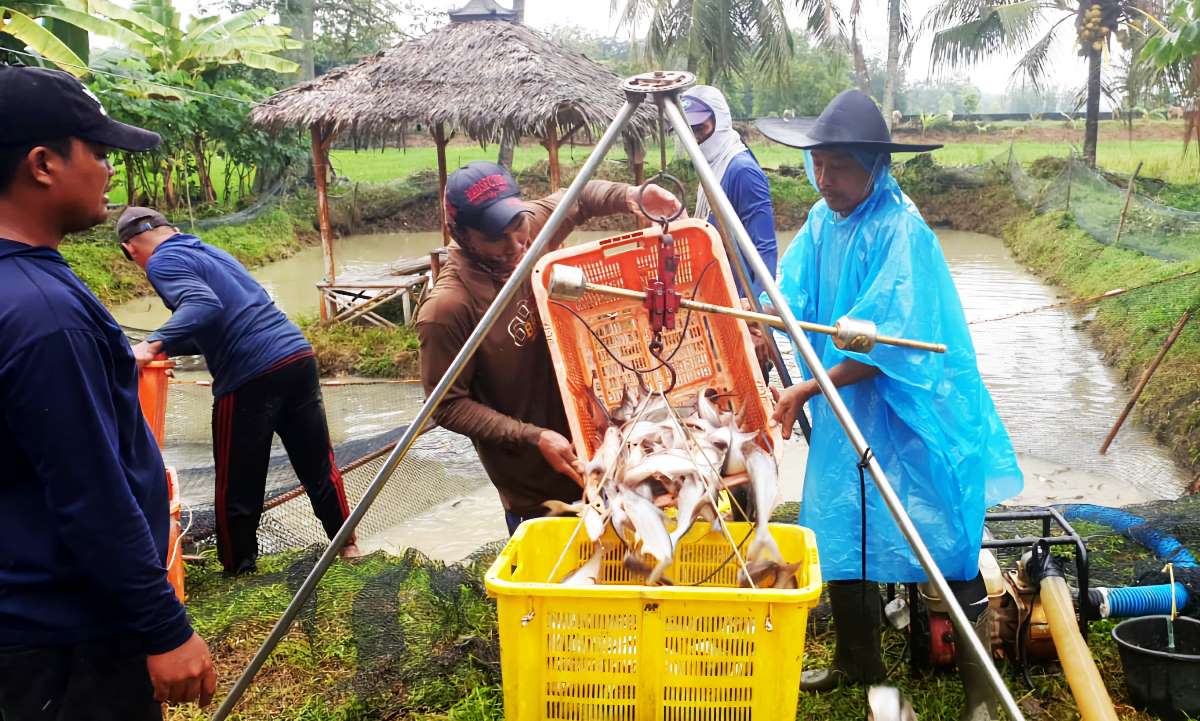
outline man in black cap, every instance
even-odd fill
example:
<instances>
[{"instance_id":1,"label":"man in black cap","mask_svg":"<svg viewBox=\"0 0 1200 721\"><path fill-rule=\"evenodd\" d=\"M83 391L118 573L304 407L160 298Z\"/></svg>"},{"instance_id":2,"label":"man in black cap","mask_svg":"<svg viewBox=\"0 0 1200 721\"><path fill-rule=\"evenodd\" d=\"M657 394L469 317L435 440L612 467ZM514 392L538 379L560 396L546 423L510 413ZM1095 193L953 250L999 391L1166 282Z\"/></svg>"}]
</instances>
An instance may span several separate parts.
<instances>
[{"instance_id":1,"label":"man in black cap","mask_svg":"<svg viewBox=\"0 0 1200 721\"><path fill-rule=\"evenodd\" d=\"M173 314L169 320L132 349L140 366L160 355L203 354L214 380L212 421L216 484L215 503L219 557L226 572L233 575L254 571L258 552L257 531L262 512L272 438L277 432L314 511L331 539L349 516L343 481L334 459L313 350L301 330L280 311L262 286L232 255L170 225L166 218L150 208L129 207L120 215L116 233L124 253L144 269L151 284ZM343 558L359 555L353 540L342 551Z\"/></svg>"},{"instance_id":2,"label":"man in black cap","mask_svg":"<svg viewBox=\"0 0 1200 721\"><path fill-rule=\"evenodd\" d=\"M463 370L434 415L438 425L471 438L486 471L500 494L510 534L524 520L546 514L545 500L575 501L581 496L581 465L567 436L569 431L549 352L529 287L505 312ZM501 166L483 161L468 164L449 176L444 202L453 241L436 285L419 310L416 327L420 340L421 377L427 393L438 383L563 196L564 190L537 201L525 202L512 175ZM634 186L595 180L587 184L549 245L556 249L577 226L590 218L621 213L638 214ZM649 212L669 216L680 206L676 197L652 184L643 197Z\"/></svg>"},{"instance_id":3,"label":"man in black cap","mask_svg":"<svg viewBox=\"0 0 1200 721\"><path fill-rule=\"evenodd\" d=\"M209 701L216 687L208 646L194 631L167 578L169 511L165 466L138 404L137 365L119 325L56 251L64 236L104 222L112 168L107 156L111 147L134 153L158 146L158 135L113 121L81 82L60 71L0 66L0 284L5 300L0 306L0 516L0 717L8 721L67 719L130 721L161 719L161 702Z\"/></svg>"},{"instance_id":4,"label":"man in black cap","mask_svg":"<svg viewBox=\"0 0 1200 721\"><path fill-rule=\"evenodd\" d=\"M768 138L804 150L809 179L822 195L780 264L779 288L799 320L831 325L844 316L874 321L880 333L946 343L945 356L882 345L867 353L837 347L826 335L810 334L810 341L868 442L985 648L990 648L991 626L987 590L978 570L985 509L1021 491L1022 478L1010 441L980 377L963 310L936 237L890 174L891 153L940 148L893 142L877 105L867 96L852 89L835 98L814 123L763 119L757 125ZM925 574L874 487L856 468L861 460L814 381L808 379L779 393L774 419L782 425L785 439L804 402L810 403L813 425L799 522L815 532L837 634L837 647L832 668L805 672L802 689L823 691L843 682L875 683L885 676L880 647L880 583L926 582ZM967 721L995 718L996 706L986 671L960 641L955 651L967 698L961 717Z\"/></svg>"}]
</instances>

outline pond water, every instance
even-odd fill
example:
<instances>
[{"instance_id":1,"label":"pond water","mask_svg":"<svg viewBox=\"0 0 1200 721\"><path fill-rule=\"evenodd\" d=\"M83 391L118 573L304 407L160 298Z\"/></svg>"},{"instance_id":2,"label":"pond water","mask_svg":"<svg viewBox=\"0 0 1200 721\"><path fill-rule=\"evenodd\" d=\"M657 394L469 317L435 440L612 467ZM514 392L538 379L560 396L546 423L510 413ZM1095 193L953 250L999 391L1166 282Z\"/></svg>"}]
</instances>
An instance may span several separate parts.
<instances>
[{"instance_id":1,"label":"pond water","mask_svg":"<svg viewBox=\"0 0 1200 721\"><path fill-rule=\"evenodd\" d=\"M1099 456L1098 447L1129 394L1092 344L1081 324L1086 320L1068 309L1049 309L1001 320L995 318L1061 301L1054 289L1016 263L997 237L941 229L937 231L968 317L983 377L1008 428L1027 478L1026 491L1015 503L1044 503L1085 501L1114 505L1178 496L1188 480L1161 446L1137 422L1127 421L1108 455ZM504 528L498 498L481 474L478 492L448 501L368 541L366 545L386 548L416 546L442 559L460 558L483 543L503 536ZM329 403L331 432L336 442L393 427L412 417L421 402L420 393L382 393L379 384L339 387L337 403ZM337 240L335 250L340 276L373 272L400 257L421 255L441 243L438 233L359 235ZM309 248L290 258L261 268L254 273L288 315L315 314L318 300L313 281L321 276L320 248ZM192 429L176 450L166 449L168 460L180 464L212 463L207 437L208 399L196 399L195 407L172 409L173 416ZM113 309L118 321L133 328L153 328L168 317L157 298L133 301ZM800 498L804 443L796 439L784 449L785 497ZM469 444L447 438L448 455L471 454ZM607 233L576 233L574 243L605 237ZM447 545L443 530L454 527L455 541ZM779 239L784 246L792 235L786 232Z\"/></svg>"}]
</instances>

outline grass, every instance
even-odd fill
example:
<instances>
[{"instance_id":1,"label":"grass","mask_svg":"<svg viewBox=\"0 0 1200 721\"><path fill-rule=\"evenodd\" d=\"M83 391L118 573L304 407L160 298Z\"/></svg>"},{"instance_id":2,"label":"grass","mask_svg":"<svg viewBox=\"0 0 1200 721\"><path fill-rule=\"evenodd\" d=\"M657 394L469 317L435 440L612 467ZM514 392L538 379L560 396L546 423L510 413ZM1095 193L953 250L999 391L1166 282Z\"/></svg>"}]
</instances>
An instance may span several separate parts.
<instances>
[{"instance_id":1,"label":"grass","mask_svg":"<svg viewBox=\"0 0 1200 721\"><path fill-rule=\"evenodd\" d=\"M1195 151L1184 157L1180 139L1139 139L1131 142L1123 138L1105 137L1098 146L1098 164L1106 170L1126 174L1132 173L1139 160L1144 161L1142 175L1180 183L1200 183L1200 168ZM436 153L434 147L412 147L404 150L393 148L381 150L334 150L330 156L338 175L357 182L378 183L407 178L415 172L437 169ZM949 166L979 165L1007 154L1010 141L1016 158L1027 163L1044 156L1068 156L1073 144L1063 141L1024 140L1018 135L992 134L986 135L966 134L960 139L946 140L946 147L934 152L937 163ZM802 152L765 140L751 143L751 149L764 167L801 166ZM473 160L496 160L498 146L486 146L453 144L448 148L447 167L451 170ZM545 150L536 143L517 146L514 153L514 169L521 171L547 159ZM564 147L560 152L560 161L565 165L580 165L592 151L590 146ZM657 146L652 146L646 151L647 173L659 166ZM625 161L624 149L618 145L609 152L609 160ZM669 161L675 158L672 143L668 153ZM903 138L909 142L920 142L918 138ZM1083 142L1081 138L1075 145L1077 151Z\"/></svg>"},{"instance_id":2,"label":"grass","mask_svg":"<svg viewBox=\"0 0 1200 721\"><path fill-rule=\"evenodd\" d=\"M352 562L334 563L318 586L314 598L264 667L232 718L290 721L361 721L386 718L498 719L495 605L485 597L481 582L482 567L445 566L412 552L399 558L378 553ZM205 552L203 563L188 565L188 609L194 628L208 641L220 681L219 697L223 697L313 566L318 548L260 557L258 574L232 579L222 577L212 551ZM167 721L199 721L208 715L192 705L170 709Z\"/></svg>"},{"instance_id":3,"label":"grass","mask_svg":"<svg viewBox=\"0 0 1200 721\"><path fill-rule=\"evenodd\" d=\"M125 259L115 239L115 218L84 233L69 236L62 244L59 250L75 272L103 303L111 305L153 292L143 272L136 264ZM289 205L269 210L256 219L248 223L211 229L202 233L204 240L228 251L249 268L288 257L314 238L311 227L303 217L304 209ZM184 219L174 219L186 227Z\"/></svg>"},{"instance_id":4,"label":"grass","mask_svg":"<svg viewBox=\"0 0 1200 721\"><path fill-rule=\"evenodd\" d=\"M352 375L375 378L412 378L417 376L418 364L418 340L415 332L411 327L401 326L393 330L354 324L322 325L313 317L299 319L298 323L312 345L322 375Z\"/></svg>"},{"instance_id":5,"label":"grass","mask_svg":"<svg viewBox=\"0 0 1200 721\"><path fill-rule=\"evenodd\" d=\"M480 580L491 557L486 553L469 566L445 566L410 551L400 558L374 554L355 561L335 563L318 586L314 599L262 670L233 716L241 721L360 721L390 719L398 721L498 721L503 718L503 699L498 672L499 643L495 602L485 596ZM210 643L218 673L218 698L222 698L312 567L317 548L261 557L258 575L233 579L222 578L210 550L201 564L188 564L189 613L198 632ZM890 682L905 691L922 719L954 721L962 704L962 688L954 672L914 670L909 667L906 634L888 628L884 633L884 655ZM1065 680L1054 663L1030 668L1033 688L1025 688L1016 665L1001 662L1000 669L1029 719L1076 719L1078 710ZM1112 621L1092 623L1088 643L1122 720L1149 721L1151 716L1128 707L1122 666L1110 634ZM796 718L858 721L866 716L864 688L846 687L822 694L800 694ZM835 639L824 613L810 622L804 649L804 667L817 669L832 661ZM170 709L166 721L199 721L207 716L193 706ZM1111 545L1116 553L1131 544L1117 537Z\"/></svg>"}]
</instances>

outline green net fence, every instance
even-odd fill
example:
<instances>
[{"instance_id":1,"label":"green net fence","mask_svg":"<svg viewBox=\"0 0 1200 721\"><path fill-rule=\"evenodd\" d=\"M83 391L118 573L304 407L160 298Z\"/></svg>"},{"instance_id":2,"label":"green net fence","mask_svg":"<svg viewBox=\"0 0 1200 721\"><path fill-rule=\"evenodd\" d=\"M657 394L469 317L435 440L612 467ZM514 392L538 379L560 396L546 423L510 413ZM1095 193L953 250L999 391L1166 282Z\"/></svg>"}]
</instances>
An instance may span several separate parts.
<instances>
[{"instance_id":1,"label":"green net fence","mask_svg":"<svg viewBox=\"0 0 1200 721\"><path fill-rule=\"evenodd\" d=\"M1007 174L1017 195L1030 206L1042 212L1064 211L1070 213L1072 220L1098 242L1133 250L1150 257L1173 261L1193 261L1200 257L1200 213L1169 207L1114 183L1109 176L1088 166L1073 156L1066 158L1044 158L1027 169L1011 156L1003 155L994 160Z\"/></svg>"}]
</instances>

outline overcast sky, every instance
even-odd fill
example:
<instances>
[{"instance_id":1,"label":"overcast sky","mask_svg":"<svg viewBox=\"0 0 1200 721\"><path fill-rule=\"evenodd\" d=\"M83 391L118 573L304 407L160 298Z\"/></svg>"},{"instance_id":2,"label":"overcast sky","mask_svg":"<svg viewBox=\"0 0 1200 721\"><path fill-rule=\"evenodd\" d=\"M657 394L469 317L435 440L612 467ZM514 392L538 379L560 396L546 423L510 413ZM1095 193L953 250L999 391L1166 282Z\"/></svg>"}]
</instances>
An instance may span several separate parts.
<instances>
[{"instance_id":1,"label":"overcast sky","mask_svg":"<svg viewBox=\"0 0 1200 721\"><path fill-rule=\"evenodd\" d=\"M578 26L597 34L616 35L615 23L610 20L610 0L526 0L526 23L536 28L547 30L557 26ZM1061 33L1049 67L1062 70L1049 81L1056 86L1080 87L1086 79L1085 65L1076 54L1072 42L1073 34L1067 26ZM971 82L985 94L1002 94L1009 86L1016 57L986 63L956 74ZM864 0L863 16L869 23L859 29L864 32L864 44L869 54L883 56L886 50L886 0ZM922 80L927 76L930 38L922 37L914 51L908 77L912 83ZM909 5L915 18L919 20L934 4L935 0L909 0ZM448 9L465 5L465 0L424 0L429 8ZM195 14L198 0L176 0L176 6L184 13ZM848 7L850 0L835 0ZM878 18L879 22L871 24L870 19ZM511 0L497 0L505 5ZM211 6L213 2L209 0L206 5Z\"/></svg>"}]
</instances>

